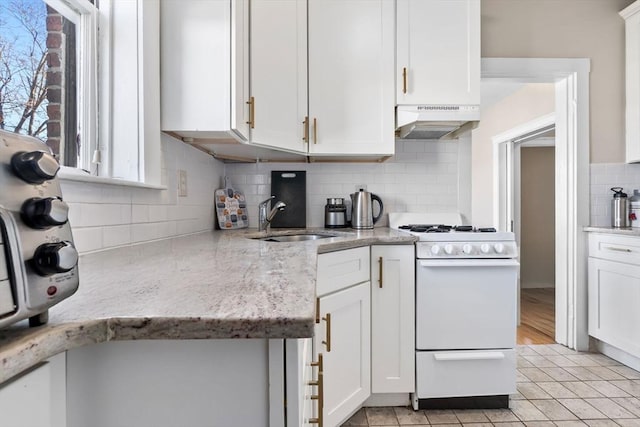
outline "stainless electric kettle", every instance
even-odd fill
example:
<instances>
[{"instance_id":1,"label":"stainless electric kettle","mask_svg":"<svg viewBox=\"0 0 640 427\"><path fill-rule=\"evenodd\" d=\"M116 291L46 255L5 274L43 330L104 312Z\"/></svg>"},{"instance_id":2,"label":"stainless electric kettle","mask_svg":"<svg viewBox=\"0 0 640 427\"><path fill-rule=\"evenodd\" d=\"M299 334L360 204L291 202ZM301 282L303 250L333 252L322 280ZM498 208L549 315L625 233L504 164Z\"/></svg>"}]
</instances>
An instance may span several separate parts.
<instances>
[{"instance_id":1,"label":"stainless electric kettle","mask_svg":"<svg viewBox=\"0 0 640 427\"><path fill-rule=\"evenodd\" d=\"M382 217L383 211L383 204L381 199L376 195L368 192L361 188L359 191L350 195L352 204L351 221L351 225L353 229L373 229L376 222ZM373 217L373 201L376 201L379 205L379 212L377 216Z\"/></svg>"}]
</instances>

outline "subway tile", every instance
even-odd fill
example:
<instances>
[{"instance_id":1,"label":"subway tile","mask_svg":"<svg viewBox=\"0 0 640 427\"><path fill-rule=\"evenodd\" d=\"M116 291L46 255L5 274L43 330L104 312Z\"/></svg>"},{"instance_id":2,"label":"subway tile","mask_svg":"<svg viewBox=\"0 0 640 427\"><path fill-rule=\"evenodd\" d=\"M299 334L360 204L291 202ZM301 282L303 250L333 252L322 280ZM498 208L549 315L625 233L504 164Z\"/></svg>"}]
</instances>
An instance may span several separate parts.
<instances>
[{"instance_id":1,"label":"subway tile","mask_svg":"<svg viewBox=\"0 0 640 427\"><path fill-rule=\"evenodd\" d=\"M85 228L73 228L72 232L75 246L79 253L83 253L98 250L103 248L102 235L102 227L89 227Z\"/></svg>"}]
</instances>

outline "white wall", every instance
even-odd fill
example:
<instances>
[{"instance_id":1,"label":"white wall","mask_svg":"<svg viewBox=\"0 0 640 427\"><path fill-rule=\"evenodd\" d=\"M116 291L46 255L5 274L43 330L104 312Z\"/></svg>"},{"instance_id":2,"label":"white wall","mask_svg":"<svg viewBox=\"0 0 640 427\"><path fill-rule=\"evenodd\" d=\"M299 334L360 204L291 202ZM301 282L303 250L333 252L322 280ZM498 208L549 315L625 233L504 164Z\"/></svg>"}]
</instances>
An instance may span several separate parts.
<instances>
[{"instance_id":1,"label":"white wall","mask_svg":"<svg viewBox=\"0 0 640 427\"><path fill-rule=\"evenodd\" d=\"M221 186L221 177L224 172L224 164L190 146L163 134L162 139L162 183L167 189L161 190L61 180L63 197L70 207L70 221L76 246L81 253L213 229L214 220L213 207L214 190ZM188 197L177 197L177 172L180 168L187 171Z\"/></svg>"},{"instance_id":2,"label":"white wall","mask_svg":"<svg viewBox=\"0 0 640 427\"><path fill-rule=\"evenodd\" d=\"M307 171L307 227L324 227L324 206L328 197L341 197L349 199L349 194L356 191L356 185L367 184L367 190L380 196L384 203L385 215L375 226L388 225L388 212L426 211L437 212L458 211L458 158L463 157L458 153L459 145L456 141L437 141L405 140L396 142L396 154L393 159L383 163L283 163L227 164L226 171L235 187L244 192L248 202L250 227L257 227L257 204L270 196L270 179L272 170L292 170ZM286 211L278 215L286 215Z\"/></svg>"},{"instance_id":3,"label":"white wall","mask_svg":"<svg viewBox=\"0 0 640 427\"><path fill-rule=\"evenodd\" d=\"M495 136L527 122L555 111L555 89L553 84L538 83L525 85L521 89L506 97L489 108L481 110L481 118L479 127L472 132L472 223L477 224L493 224L493 170L498 166L493 164L493 147L492 138Z\"/></svg>"}]
</instances>

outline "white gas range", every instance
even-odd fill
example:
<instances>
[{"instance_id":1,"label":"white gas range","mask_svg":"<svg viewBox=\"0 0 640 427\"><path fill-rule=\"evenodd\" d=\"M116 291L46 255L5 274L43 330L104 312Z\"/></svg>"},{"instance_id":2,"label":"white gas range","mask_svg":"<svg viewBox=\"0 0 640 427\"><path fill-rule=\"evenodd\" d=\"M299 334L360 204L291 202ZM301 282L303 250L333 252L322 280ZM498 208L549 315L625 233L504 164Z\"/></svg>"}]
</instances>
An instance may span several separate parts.
<instances>
[{"instance_id":1,"label":"white gas range","mask_svg":"<svg viewBox=\"0 0 640 427\"><path fill-rule=\"evenodd\" d=\"M518 275L517 248L513 233L460 225L461 219L458 214L405 214L389 214L390 227L416 236L419 240L416 244L416 391L412 396L414 409L435 408L485 408L508 407L509 395L516 392L516 346L517 279Z\"/></svg>"}]
</instances>

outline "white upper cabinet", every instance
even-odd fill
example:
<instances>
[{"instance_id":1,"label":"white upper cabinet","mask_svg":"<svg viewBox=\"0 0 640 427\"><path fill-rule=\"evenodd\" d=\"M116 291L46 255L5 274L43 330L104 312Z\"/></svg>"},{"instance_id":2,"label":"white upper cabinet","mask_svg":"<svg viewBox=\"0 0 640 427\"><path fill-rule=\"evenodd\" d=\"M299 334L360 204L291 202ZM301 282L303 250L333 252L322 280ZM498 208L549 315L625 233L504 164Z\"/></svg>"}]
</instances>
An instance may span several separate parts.
<instances>
[{"instance_id":1,"label":"white upper cabinet","mask_svg":"<svg viewBox=\"0 0 640 427\"><path fill-rule=\"evenodd\" d=\"M306 1L294 0L268 1L262 0L251 0L250 31L251 38L250 51L251 71L250 82L253 113L251 133L251 142L258 144L299 152L306 152L307 148L304 139L304 120L307 115L307 10Z\"/></svg>"},{"instance_id":2,"label":"white upper cabinet","mask_svg":"<svg viewBox=\"0 0 640 427\"><path fill-rule=\"evenodd\" d=\"M413 105L417 104L478 105L480 101L480 0L397 0L396 89L397 104Z\"/></svg>"},{"instance_id":3,"label":"white upper cabinet","mask_svg":"<svg viewBox=\"0 0 640 427\"><path fill-rule=\"evenodd\" d=\"M249 139L248 110L246 103L248 99L248 40L246 36L248 21L248 8L246 0L162 0L161 7L161 130L173 133L181 137L204 138L227 138L231 140L245 141Z\"/></svg>"},{"instance_id":4,"label":"white upper cabinet","mask_svg":"<svg viewBox=\"0 0 640 427\"><path fill-rule=\"evenodd\" d=\"M309 21L308 26L309 48L309 100L310 138L308 151L310 155L330 155L334 154L353 155L393 155L395 142L394 131L393 67L394 61L394 2L390 0L309 0Z\"/></svg>"},{"instance_id":5,"label":"white upper cabinet","mask_svg":"<svg viewBox=\"0 0 640 427\"><path fill-rule=\"evenodd\" d=\"M626 111L625 115L626 135L626 162L631 163L640 162L640 12L640 2L636 1L619 13L625 20L625 39L626 45L625 49L626 71Z\"/></svg>"}]
</instances>

